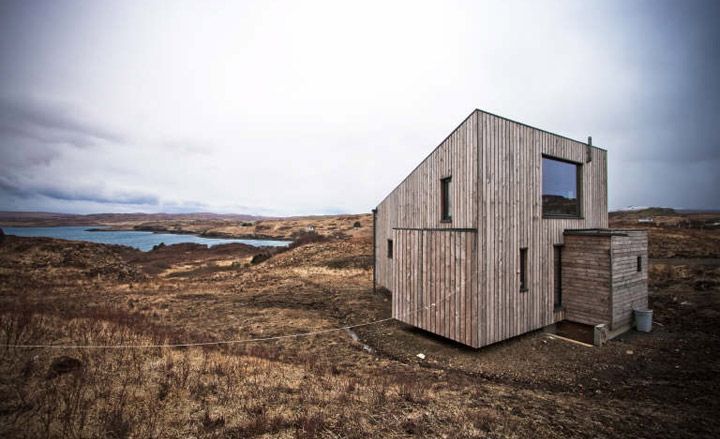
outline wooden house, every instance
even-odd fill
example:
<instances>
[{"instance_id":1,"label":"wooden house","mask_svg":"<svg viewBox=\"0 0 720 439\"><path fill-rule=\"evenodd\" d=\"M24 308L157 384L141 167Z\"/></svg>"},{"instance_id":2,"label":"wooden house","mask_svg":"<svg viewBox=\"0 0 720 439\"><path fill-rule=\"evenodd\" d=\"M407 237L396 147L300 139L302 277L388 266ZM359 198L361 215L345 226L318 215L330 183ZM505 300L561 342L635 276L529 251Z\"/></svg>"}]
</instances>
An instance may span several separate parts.
<instances>
[{"instance_id":1,"label":"wooden house","mask_svg":"<svg viewBox=\"0 0 720 439\"><path fill-rule=\"evenodd\" d=\"M398 320L473 347L486 346L566 319L592 325L604 324L614 334L631 327L633 307L647 307L647 238L643 231L608 230L607 175L607 152L600 148L546 131L476 109L374 209L375 285L392 290L392 316Z\"/></svg>"}]
</instances>

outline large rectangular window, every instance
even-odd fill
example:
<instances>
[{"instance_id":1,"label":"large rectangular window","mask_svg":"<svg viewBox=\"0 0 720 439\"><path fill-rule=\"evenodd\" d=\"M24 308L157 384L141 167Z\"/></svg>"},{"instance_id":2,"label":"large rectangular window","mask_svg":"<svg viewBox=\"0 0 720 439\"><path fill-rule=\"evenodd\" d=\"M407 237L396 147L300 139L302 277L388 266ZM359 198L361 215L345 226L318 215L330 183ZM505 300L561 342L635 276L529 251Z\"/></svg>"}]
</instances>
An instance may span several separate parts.
<instances>
[{"instance_id":1,"label":"large rectangular window","mask_svg":"<svg viewBox=\"0 0 720 439\"><path fill-rule=\"evenodd\" d=\"M528 290L527 281L527 248L521 248L520 251L520 291L524 292Z\"/></svg>"},{"instance_id":2,"label":"large rectangular window","mask_svg":"<svg viewBox=\"0 0 720 439\"><path fill-rule=\"evenodd\" d=\"M452 215L451 208L452 210L451 195L451 177L447 177L442 179L441 180L441 221L446 222L452 222Z\"/></svg>"},{"instance_id":3,"label":"large rectangular window","mask_svg":"<svg viewBox=\"0 0 720 439\"><path fill-rule=\"evenodd\" d=\"M581 197L580 191L581 185L581 165L570 162L547 157L543 157L542 162L542 191L543 213L544 217L581 217L580 203Z\"/></svg>"}]
</instances>

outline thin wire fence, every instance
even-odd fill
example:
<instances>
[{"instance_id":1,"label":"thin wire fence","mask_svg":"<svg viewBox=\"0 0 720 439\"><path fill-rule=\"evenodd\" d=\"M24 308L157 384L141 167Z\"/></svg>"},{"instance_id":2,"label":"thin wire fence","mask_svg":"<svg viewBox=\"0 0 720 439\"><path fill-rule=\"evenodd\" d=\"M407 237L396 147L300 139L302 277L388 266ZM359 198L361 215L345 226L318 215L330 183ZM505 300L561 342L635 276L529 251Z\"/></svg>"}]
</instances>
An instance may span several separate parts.
<instances>
[{"instance_id":1,"label":"thin wire fence","mask_svg":"<svg viewBox=\"0 0 720 439\"><path fill-rule=\"evenodd\" d=\"M175 343L165 344L143 344L135 345L131 344L119 345L98 345L44 344L24 344L6 345L7 348L30 349L144 349L198 347L254 343L312 336L347 330L374 325L380 324L396 319L392 317L373 321L322 330L276 336L236 340L224 340L200 342ZM451 294L442 298L439 302L433 303L427 306L413 310L398 316L398 319L410 315L418 313L437 306L457 294L457 290Z\"/></svg>"}]
</instances>

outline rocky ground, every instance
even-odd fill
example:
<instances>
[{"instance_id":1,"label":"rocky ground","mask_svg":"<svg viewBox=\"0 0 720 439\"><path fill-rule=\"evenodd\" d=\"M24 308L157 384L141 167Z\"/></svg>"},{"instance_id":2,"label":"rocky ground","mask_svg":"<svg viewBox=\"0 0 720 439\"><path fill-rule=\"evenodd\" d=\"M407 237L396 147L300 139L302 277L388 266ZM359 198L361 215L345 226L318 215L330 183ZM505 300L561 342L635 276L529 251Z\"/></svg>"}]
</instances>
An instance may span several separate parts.
<instances>
[{"instance_id":1,"label":"rocky ground","mask_svg":"<svg viewBox=\"0 0 720 439\"><path fill-rule=\"evenodd\" d=\"M390 297L372 289L371 217L363 216L274 220L271 230L303 233L302 245L274 253L237 244L210 248L192 245L169 246L145 253L117 246L6 236L0 244L0 409L0 434L4 437L71 436L148 437L399 437L414 436L445 437L715 437L720 427L720 351L720 266L718 229L658 224L651 232L651 305L658 323L651 334L629 333L598 349L551 338L539 331L476 351L394 322L297 338L201 347L127 349L15 348L17 344L139 345L258 338L325 330L389 317ZM615 216L611 221L624 227L636 227L636 219ZM307 237L308 220L320 234Z\"/></svg>"}]
</instances>

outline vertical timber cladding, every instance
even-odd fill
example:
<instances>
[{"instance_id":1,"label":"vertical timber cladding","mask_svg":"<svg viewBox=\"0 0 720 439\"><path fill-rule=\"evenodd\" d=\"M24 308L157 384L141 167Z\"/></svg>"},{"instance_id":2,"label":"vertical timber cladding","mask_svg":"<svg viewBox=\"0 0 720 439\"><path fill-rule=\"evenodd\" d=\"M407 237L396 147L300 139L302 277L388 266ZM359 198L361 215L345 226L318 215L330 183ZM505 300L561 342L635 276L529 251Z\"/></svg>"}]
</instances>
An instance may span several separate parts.
<instances>
[{"instance_id":1,"label":"vertical timber cladding","mask_svg":"<svg viewBox=\"0 0 720 439\"><path fill-rule=\"evenodd\" d=\"M563 244L564 229L603 228L608 226L607 205L607 163L605 151L579 142L478 110L479 156L478 198L479 202L477 223L481 225L478 236L479 318L479 345L483 346L549 325L562 318L562 313L555 313L554 306L553 246ZM542 218L542 158L543 154L581 164L581 218L571 219ZM519 283L519 248L528 248L528 290L521 293Z\"/></svg>"},{"instance_id":2,"label":"vertical timber cladding","mask_svg":"<svg viewBox=\"0 0 720 439\"><path fill-rule=\"evenodd\" d=\"M564 294L565 316L568 320L593 325L601 323L609 324L611 331L629 327L633 321L633 308L647 308L648 303L647 290L647 236L645 231L633 230L576 230L565 231L565 244L563 250L562 271Z\"/></svg>"},{"instance_id":3,"label":"vertical timber cladding","mask_svg":"<svg viewBox=\"0 0 720 439\"><path fill-rule=\"evenodd\" d=\"M387 257L388 240L393 239L393 228L433 229L466 228L477 228L477 112L474 111L420 164L377 206L376 265L376 278L378 286L393 290L393 259ZM453 210L451 223L441 222L440 197L440 179L452 175L452 188L451 193ZM395 252L399 251L399 247L395 245Z\"/></svg>"},{"instance_id":4,"label":"vertical timber cladding","mask_svg":"<svg viewBox=\"0 0 720 439\"><path fill-rule=\"evenodd\" d=\"M451 230L395 229L393 234L395 253L393 260L394 283L392 288L393 294L393 317L403 322L465 344L477 347L476 317L475 312L477 302L477 280L475 276L476 260L476 230Z\"/></svg>"},{"instance_id":5,"label":"vertical timber cladding","mask_svg":"<svg viewBox=\"0 0 720 439\"><path fill-rule=\"evenodd\" d=\"M427 291L452 285L458 279L450 276L444 263L455 260L445 254L453 248L453 241L472 241L475 249L471 256L475 269L468 272L465 263L456 263L465 279L475 277L468 316L472 336L461 335L458 340L475 347L480 347L549 325L563 318L563 311L554 310L554 245L563 245L563 231L567 229L604 228L608 226L606 154L604 150L485 112L476 109L396 188L377 207L376 276L378 285L393 290L393 315L404 321L450 338L457 337L457 317L452 309L439 308L436 312L424 312L417 317L406 316L407 310L418 309L428 305ZM581 217L570 219L542 218L542 159L543 155L581 164ZM452 223L441 222L440 199L440 179L452 176ZM527 291L520 291L519 278L520 248L527 248ZM390 258L387 253L388 240L394 240L395 257ZM461 238L449 229L460 229L473 238ZM428 266L425 254L431 254L434 265ZM449 320L455 319L456 328L447 327ZM439 245L435 250L427 250L428 245ZM463 302L448 306L468 306Z\"/></svg>"},{"instance_id":6,"label":"vertical timber cladding","mask_svg":"<svg viewBox=\"0 0 720 439\"><path fill-rule=\"evenodd\" d=\"M647 232L638 230L627 230L620 234L613 234L612 239L611 267L612 285L612 320L611 329L617 329L629 326L633 321L633 309L637 308L644 309L648 308L648 296L647 292L648 276L648 251Z\"/></svg>"},{"instance_id":7,"label":"vertical timber cladding","mask_svg":"<svg viewBox=\"0 0 720 439\"><path fill-rule=\"evenodd\" d=\"M565 240L562 258L562 274L563 298L565 309L565 318L570 321L591 325L604 324L611 325L611 311L612 307L611 296L611 236L607 233L587 233L568 231L564 235Z\"/></svg>"}]
</instances>

